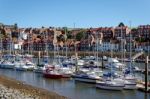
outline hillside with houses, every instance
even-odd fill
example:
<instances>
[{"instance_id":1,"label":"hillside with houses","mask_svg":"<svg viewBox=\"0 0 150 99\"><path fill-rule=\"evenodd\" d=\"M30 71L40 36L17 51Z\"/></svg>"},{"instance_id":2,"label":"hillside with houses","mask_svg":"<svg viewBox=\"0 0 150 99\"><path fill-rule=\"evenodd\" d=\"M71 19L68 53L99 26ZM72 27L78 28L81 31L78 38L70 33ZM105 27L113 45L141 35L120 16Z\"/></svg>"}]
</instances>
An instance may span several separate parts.
<instances>
[{"instance_id":1,"label":"hillside with houses","mask_svg":"<svg viewBox=\"0 0 150 99\"><path fill-rule=\"evenodd\" d=\"M93 51L95 50L102 51L106 52L112 50L118 52L123 50L128 52L129 50L130 52L130 46L131 44L131 49L136 52L143 51L147 52L150 51L150 25L139 25L138 27L134 28L129 28L131 27L125 25L121 22L118 26L112 27L108 27L88 28L69 28L65 27L59 28L51 27L31 28L20 28L17 24L11 25L7 25L0 23L0 46L1 50L19 49L23 49L25 51L31 50L34 51L42 51L46 50L47 47L50 51L54 50L54 48L56 45L59 49L64 50L67 48L70 52L75 50L75 48L79 51Z\"/></svg>"}]
</instances>

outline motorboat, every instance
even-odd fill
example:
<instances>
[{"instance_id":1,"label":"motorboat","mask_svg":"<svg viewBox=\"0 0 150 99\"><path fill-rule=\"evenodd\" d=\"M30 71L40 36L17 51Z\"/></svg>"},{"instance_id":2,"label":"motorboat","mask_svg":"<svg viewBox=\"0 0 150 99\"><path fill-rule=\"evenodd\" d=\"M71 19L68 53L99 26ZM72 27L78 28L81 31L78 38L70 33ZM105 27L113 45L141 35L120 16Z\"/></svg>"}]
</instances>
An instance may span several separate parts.
<instances>
[{"instance_id":1,"label":"motorboat","mask_svg":"<svg viewBox=\"0 0 150 99\"><path fill-rule=\"evenodd\" d=\"M121 80L117 80L111 79L109 80L105 80L96 82L96 87L102 89L109 90L113 90L120 91L124 89L125 85L123 81Z\"/></svg>"},{"instance_id":2,"label":"motorboat","mask_svg":"<svg viewBox=\"0 0 150 99\"><path fill-rule=\"evenodd\" d=\"M15 65L14 64L14 63L8 60L5 60L1 62L0 67L0 68L9 69L13 69Z\"/></svg>"},{"instance_id":3,"label":"motorboat","mask_svg":"<svg viewBox=\"0 0 150 99\"><path fill-rule=\"evenodd\" d=\"M88 83L95 83L100 80L101 80L101 77L94 72L95 71L83 70L85 71L81 71L73 75L74 80L77 81Z\"/></svg>"}]
</instances>

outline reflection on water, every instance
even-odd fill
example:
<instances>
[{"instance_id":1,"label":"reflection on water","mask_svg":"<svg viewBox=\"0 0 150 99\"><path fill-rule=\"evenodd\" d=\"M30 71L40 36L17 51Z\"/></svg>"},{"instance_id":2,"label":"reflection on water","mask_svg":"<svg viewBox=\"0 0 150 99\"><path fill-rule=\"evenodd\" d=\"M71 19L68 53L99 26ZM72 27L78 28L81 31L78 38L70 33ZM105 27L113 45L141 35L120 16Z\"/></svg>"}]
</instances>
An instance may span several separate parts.
<instances>
[{"instance_id":1,"label":"reflection on water","mask_svg":"<svg viewBox=\"0 0 150 99\"><path fill-rule=\"evenodd\" d=\"M38 87L46 89L50 91L53 91L61 95L67 96L68 97L72 99L150 99L150 95L148 93L147 96L143 93L135 90L133 91L125 90L121 92L119 91L112 91L102 90L95 88L95 85L87 84L79 82L76 82L72 79L60 79L56 80L52 79L45 79L41 74L30 72L18 71L12 70L8 70L0 69L0 74L3 75L13 78L18 80L23 81L28 84Z\"/></svg>"}]
</instances>

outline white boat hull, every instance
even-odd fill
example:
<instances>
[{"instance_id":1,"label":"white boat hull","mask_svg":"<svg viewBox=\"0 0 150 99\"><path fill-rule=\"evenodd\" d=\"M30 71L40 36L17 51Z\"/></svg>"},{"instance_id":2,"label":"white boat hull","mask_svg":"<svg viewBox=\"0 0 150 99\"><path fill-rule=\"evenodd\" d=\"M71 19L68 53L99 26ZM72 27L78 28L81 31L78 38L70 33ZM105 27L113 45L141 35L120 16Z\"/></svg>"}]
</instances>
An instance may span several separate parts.
<instances>
[{"instance_id":1,"label":"white boat hull","mask_svg":"<svg viewBox=\"0 0 150 99\"><path fill-rule=\"evenodd\" d=\"M131 90L137 89L137 88L136 84L125 84L125 85L124 89Z\"/></svg>"},{"instance_id":2,"label":"white boat hull","mask_svg":"<svg viewBox=\"0 0 150 99\"><path fill-rule=\"evenodd\" d=\"M99 80L97 79L84 78L75 77L74 79L77 81L79 81L89 83L95 83Z\"/></svg>"},{"instance_id":3,"label":"white boat hull","mask_svg":"<svg viewBox=\"0 0 150 99\"><path fill-rule=\"evenodd\" d=\"M18 71L26 71L26 69L19 67L15 67L15 70Z\"/></svg>"},{"instance_id":4,"label":"white boat hull","mask_svg":"<svg viewBox=\"0 0 150 99\"><path fill-rule=\"evenodd\" d=\"M8 64L4 65L6 64L1 64L0 67L6 69L13 69L14 67L13 63L12 65L6 65Z\"/></svg>"},{"instance_id":5,"label":"white boat hull","mask_svg":"<svg viewBox=\"0 0 150 99\"><path fill-rule=\"evenodd\" d=\"M104 83L97 83L96 86L98 88L108 90L117 90L115 91L119 90L117 91L123 90L124 86L125 85L111 85Z\"/></svg>"},{"instance_id":6,"label":"white boat hull","mask_svg":"<svg viewBox=\"0 0 150 99\"><path fill-rule=\"evenodd\" d=\"M136 79L134 76L130 75L128 75L125 79L125 85L124 89L132 90L137 89L137 87L136 84L137 86Z\"/></svg>"}]
</instances>

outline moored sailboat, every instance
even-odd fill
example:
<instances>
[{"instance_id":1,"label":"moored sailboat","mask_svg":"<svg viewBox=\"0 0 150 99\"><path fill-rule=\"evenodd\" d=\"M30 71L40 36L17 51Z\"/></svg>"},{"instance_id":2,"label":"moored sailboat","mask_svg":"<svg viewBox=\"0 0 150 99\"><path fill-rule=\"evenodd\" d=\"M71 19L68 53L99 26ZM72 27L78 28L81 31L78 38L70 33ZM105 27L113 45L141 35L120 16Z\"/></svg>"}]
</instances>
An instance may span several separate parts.
<instances>
[{"instance_id":1,"label":"moored sailboat","mask_svg":"<svg viewBox=\"0 0 150 99\"><path fill-rule=\"evenodd\" d=\"M97 81L101 80L101 77L98 75L93 71L93 72L88 70L84 71L86 70L82 71L81 71L77 73L72 76L73 77L75 81L85 82L86 83L94 83L94 85Z\"/></svg>"},{"instance_id":2,"label":"moored sailboat","mask_svg":"<svg viewBox=\"0 0 150 99\"><path fill-rule=\"evenodd\" d=\"M103 81L100 81L96 83L96 87L101 89L112 90L119 90L117 91L123 90L124 86L125 86L123 82L118 82L114 80L107 80Z\"/></svg>"}]
</instances>

